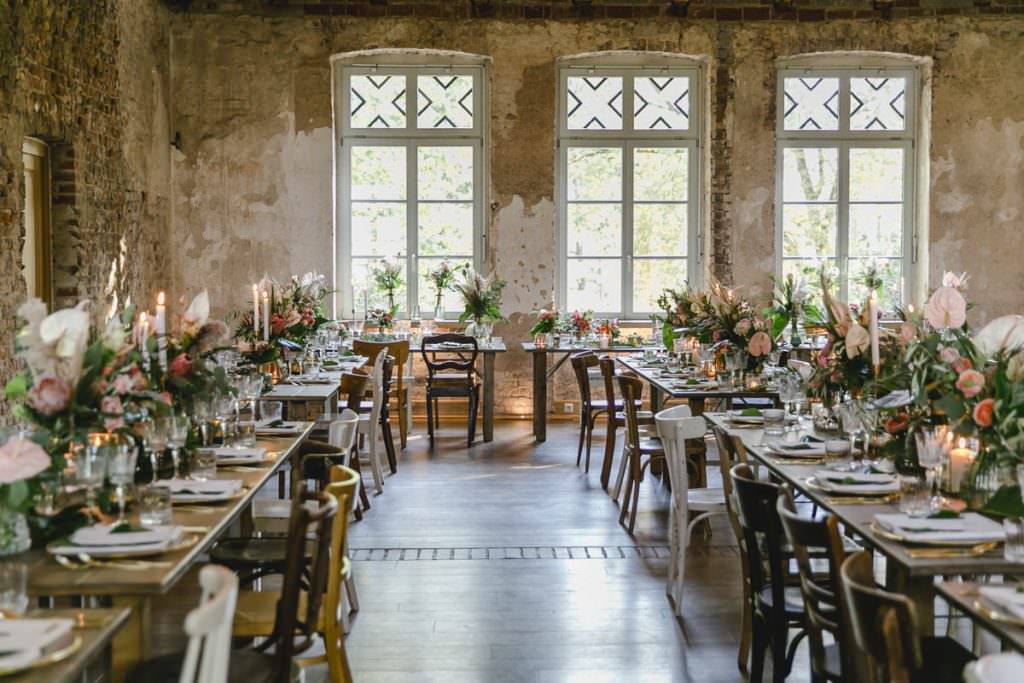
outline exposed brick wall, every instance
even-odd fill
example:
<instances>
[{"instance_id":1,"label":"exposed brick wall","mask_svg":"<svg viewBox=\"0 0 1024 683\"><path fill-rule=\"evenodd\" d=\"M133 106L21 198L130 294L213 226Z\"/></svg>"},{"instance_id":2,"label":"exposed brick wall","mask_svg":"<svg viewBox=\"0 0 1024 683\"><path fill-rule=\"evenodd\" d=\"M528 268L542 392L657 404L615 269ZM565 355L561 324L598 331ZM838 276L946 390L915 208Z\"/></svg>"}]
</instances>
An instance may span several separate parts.
<instances>
[{"instance_id":1,"label":"exposed brick wall","mask_svg":"<svg viewBox=\"0 0 1024 683\"><path fill-rule=\"evenodd\" d=\"M112 302L145 299L167 277L166 238L169 222L168 181L169 165L166 99L169 51L168 12L157 0L34 0L0 3L0 345L0 382L5 382L19 365L12 355L17 309L27 293L21 274L24 190L21 148L24 137L35 136L51 143L54 278L57 305L72 305L85 296L97 301L96 316L105 315ZM0 402L0 420L10 408Z\"/></svg>"}]
</instances>

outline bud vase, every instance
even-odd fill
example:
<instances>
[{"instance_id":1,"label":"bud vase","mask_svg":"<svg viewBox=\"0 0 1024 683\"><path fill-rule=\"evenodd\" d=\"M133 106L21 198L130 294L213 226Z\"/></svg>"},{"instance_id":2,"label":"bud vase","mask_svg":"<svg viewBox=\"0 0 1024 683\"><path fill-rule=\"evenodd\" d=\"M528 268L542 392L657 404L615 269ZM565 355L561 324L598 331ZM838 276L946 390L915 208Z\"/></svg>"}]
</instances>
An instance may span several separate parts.
<instances>
[{"instance_id":1,"label":"bud vase","mask_svg":"<svg viewBox=\"0 0 1024 683\"><path fill-rule=\"evenodd\" d=\"M31 545L31 539L26 514L5 508L0 508L0 556L8 556L21 553L29 549Z\"/></svg>"}]
</instances>

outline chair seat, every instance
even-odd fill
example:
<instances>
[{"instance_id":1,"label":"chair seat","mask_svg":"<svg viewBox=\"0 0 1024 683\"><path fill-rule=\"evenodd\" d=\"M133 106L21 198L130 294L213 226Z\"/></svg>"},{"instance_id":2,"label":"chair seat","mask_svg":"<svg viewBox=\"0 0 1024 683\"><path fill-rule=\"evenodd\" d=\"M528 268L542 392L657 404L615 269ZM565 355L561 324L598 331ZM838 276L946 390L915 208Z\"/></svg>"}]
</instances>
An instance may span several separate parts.
<instances>
[{"instance_id":1,"label":"chair seat","mask_svg":"<svg viewBox=\"0 0 1024 683\"><path fill-rule=\"evenodd\" d=\"M963 671L967 664L975 660L975 656L955 639L948 637L923 637L921 641L924 669L921 674L912 679L914 683L958 683L963 680Z\"/></svg>"},{"instance_id":2,"label":"chair seat","mask_svg":"<svg viewBox=\"0 0 1024 683\"><path fill-rule=\"evenodd\" d=\"M469 377L464 373L458 374L438 374L428 381L428 386L433 387L452 387L456 386L463 387L468 387L476 384L475 380Z\"/></svg>"},{"instance_id":3,"label":"chair seat","mask_svg":"<svg viewBox=\"0 0 1024 683\"><path fill-rule=\"evenodd\" d=\"M269 637L272 633L276 617L277 605L281 594L277 591L251 591L247 590L238 592L232 631L233 638ZM299 594L298 613L300 620L304 619L307 603L307 593L303 592ZM342 581L347 580L351 575L351 564L348 557L342 559ZM322 609L318 615L316 630L323 632L325 614Z\"/></svg>"},{"instance_id":4,"label":"chair seat","mask_svg":"<svg viewBox=\"0 0 1024 683\"><path fill-rule=\"evenodd\" d=\"M265 536L267 537L229 538L220 541L210 550L210 557L213 562L224 565L234 570L251 569L271 570L276 568L279 572L283 572L287 550L288 538L283 536ZM307 544L307 557L312 556L312 546Z\"/></svg>"},{"instance_id":5,"label":"chair seat","mask_svg":"<svg viewBox=\"0 0 1024 683\"><path fill-rule=\"evenodd\" d=\"M266 679L274 664L274 655L247 649L245 650L231 650L228 674L228 683L260 683ZM185 653L181 652L162 656L143 662L130 673L127 679L129 683L178 683ZM290 683L298 683L303 680L303 671L293 660L289 677Z\"/></svg>"},{"instance_id":6,"label":"chair seat","mask_svg":"<svg viewBox=\"0 0 1024 683\"><path fill-rule=\"evenodd\" d=\"M687 496L688 506L691 511L700 512L706 512L717 511L726 512L725 495L724 489L720 488L691 488L687 490Z\"/></svg>"},{"instance_id":7,"label":"chair seat","mask_svg":"<svg viewBox=\"0 0 1024 683\"><path fill-rule=\"evenodd\" d=\"M637 418L638 426L649 425L655 425L654 413L650 411L637 411ZM625 414L621 411L617 411L615 414L615 423L617 427L625 427Z\"/></svg>"},{"instance_id":8,"label":"chair seat","mask_svg":"<svg viewBox=\"0 0 1024 683\"><path fill-rule=\"evenodd\" d=\"M805 613L805 606L800 588L796 586L787 586L784 590L784 608L787 619L803 621ZM759 594L758 599L763 606L769 610L774 610L773 598L770 586L766 586Z\"/></svg>"}]
</instances>

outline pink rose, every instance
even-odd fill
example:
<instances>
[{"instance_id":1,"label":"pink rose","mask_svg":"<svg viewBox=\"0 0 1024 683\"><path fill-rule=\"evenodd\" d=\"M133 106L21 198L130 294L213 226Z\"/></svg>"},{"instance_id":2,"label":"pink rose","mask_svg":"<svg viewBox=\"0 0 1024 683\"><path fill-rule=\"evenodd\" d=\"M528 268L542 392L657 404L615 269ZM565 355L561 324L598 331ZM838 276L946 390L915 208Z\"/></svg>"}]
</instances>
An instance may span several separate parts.
<instances>
[{"instance_id":1,"label":"pink rose","mask_svg":"<svg viewBox=\"0 0 1024 683\"><path fill-rule=\"evenodd\" d=\"M939 356L942 361L948 364L952 365L960 356L957 350L952 347L945 347L939 352Z\"/></svg>"},{"instance_id":2,"label":"pink rose","mask_svg":"<svg viewBox=\"0 0 1024 683\"><path fill-rule=\"evenodd\" d=\"M966 321L966 314L967 302L961 293L953 287L940 287L931 296L925 307L925 317L932 326L937 329L958 328L963 326Z\"/></svg>"},{"instance_id":3,"label":"pink rose","mask_svg":"<svg viewBox=\"0 0 1024 683\"><path fill-rule=\"evenodd\" d=\"M973 417L974 421L978 426L983 428L990 427L993 421L994 403L994 399L988 398L978 403L973 410Z\"/></svg>"},{"instance_id":4,"label":"pink rose","mask_svg":"<svg viewBox=\"0 0 1024 683\"><path fill-rule=\"evenodd\" d=\"M968 358L960 356L951 365L952 369L957 373L960 374L973 367L972 361Z\"/></svg>"},{"instance_id":5,"label":"pink rose","mask_svg":"<svg viewBox=\"0 0 1024 683\"><path fill-rule=\"evenodd\" d=\"M113 383L113 390L118 395L125 395L133 390L135 382L129 374L123 373L116 377Z\"/></svg>"},{"instance_id":6,"label":"pink rose","mask_svg":"<svg viewBox=\"0 0 1024 683\"><path fill-rule=\"evenodd\" d=\"M751 328L752 324L750 320L746 319L742 319L736 323L733 331L739 336L743 337L747 335Z\"/></svg>"},{"instance_id":7,"label":"pink rose","mask_svg":"<svg viewBox=\"0 0 1024 683\"><path fill-rule=\"evenodd\" d=\"M758 357L766 356L772 351L772 342L770 337L765 331L757 331L752 337L748 345L748 352L751 356Z\"/></svg>"},{"instance_id":8,"label":"pink rose","mask_svg":"<svg viewBox=\"0 0 1024 683\"><path fill-rule=\"evenodd\" d=\"M28 394L29 402L35 411L46 416L53 416L64 410L68 405L71 395L71 388L65 380L52 375L45 375L35 382Z\"/></svg>"},{"instance_id":9,"label":"pink rose","mask_svg":"<svg viewBox=\"0 0 1024 683\"><path fill-rule=\"evenodd\" d=\"M172 378L182 378L190 374L193 369L193 363L187 354L183 353L174 358L170 363L169 374Z\"/></svg>"},{"instance_id":10,"label":"pink rose","mask_svg":"<svg viewBox=\"0 0 1024 683\"><path fill-rule=\"evenodd\" d=\"M972 398L979 394L985 385L985 378L979 371L972 369L967 369L960 374L956 382L957 389L967 398Z\"/></svg>"},{"instance_id":11,"label":"pink rose","mask_svg":"<svg viewBox=\"0 0 1024 683\"><path fill-rule=\"evenodd\" d=\"M30 440L19 437L11 437L0 449L0 484L7 484L31 478L48 468L51 463L49 456L39 445Z\"/></svg>"}]
</instances>

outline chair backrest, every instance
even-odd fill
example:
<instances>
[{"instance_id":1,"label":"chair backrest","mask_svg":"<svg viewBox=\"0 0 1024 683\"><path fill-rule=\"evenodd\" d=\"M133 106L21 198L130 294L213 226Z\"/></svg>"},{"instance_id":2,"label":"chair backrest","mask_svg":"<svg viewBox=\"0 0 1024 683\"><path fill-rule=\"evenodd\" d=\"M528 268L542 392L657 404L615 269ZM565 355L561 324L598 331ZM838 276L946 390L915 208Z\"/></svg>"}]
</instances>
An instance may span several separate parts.
<instances>
[{"instance_id":1,"label":"chair backrest","mask_svg":"<svg viewBox=\"0 0 1024 683\"><path fill-rule=\"evenodd\" d=\"M376 425L379 421L385 396L384 387L384 367L388 354L387 349L380 349L374 357L374 363L370 381L372 389L372 401L370 417L370 425Z\"/></svg>"},{"instance_id":2,"label":"chair backrest","mask_svg":"<svg viewBox=\"0 0 1024 683\"><path fill-rule=\"evenodd\" d=\"M408 339L383 342L353 339L352 352L372 359L376 357L381 349L386 349L388 353L394 360L394 368L398 369L396 384L398 396L401 396L403 389L403 382L404 368L409 359L410 353L410 343Z\"/></svg>"},{"instance_id":3,"label":"chair backrest","mask_svg":"<svg viewBox=\"0 0 1024 683\"><path fill-rule=\"evenodd\" d=\"M711 430L715 438L718 449L719 465L724 493L730 521L738 541L742 541L742 531L739 523L730 473L733 467L738 464L744 464L748 463L746 449L739 437L732 436L722 427L712 424Z\"/></svg>"},{"instance_id":4,"label":"chair backrest","mask_svg":"<svg viewBox=\"0 0 1024 683\"><path fill-rule=\"evenodd\" d=\"M677 509L685 516L688 506L687 492L689 479L686 456L686 440L702 439L706 429L706 421L701 417L693 417L691 410L687 404L664 409L655 415L655 421L665 454L669 469L669 475L672 486L672 495L676 501Z\"/></svg>"},{"instance_id":5,"label":"chair backrest","mask_svg":"<svg viewBox=\"0 0 1024 683\"><path fill-rule=\"evenodd\" d=\"M327 649L327 659L331 681L351 681L351 676L347 663L336 655L344 649L343 641L345 636L341 618L341 610L345 609L342 596L344 589L343 581L347 552L348 511L356 497L361 475L348 467L332 466L329 474L330 482L324 490L337 501L339 510L347 511L337 515L332 528L330 546L330 561L323 610L323 638L335 646Z\"/></svg>"},{"instance_id":6,"label":"chair backrest","mask_svg":"<svg viewBox=\"0 0 1024 683\"><path fill-rule=\"evenodd\" d=\"M738 509L738 518L743 534L751 588L755 596L767 587L770 587L773 605L783 606L785 601L784 585L786 561L783 548L785 538L776 506L780 488L777 484L758 480L748 464L738 464L731 469L730 474Z\"/></svg>"},{"instance_id":7,"label":"chair backrest","mask_svg":"<svg viewBox=\"0 0 1024 683\"><path fill-rule=\"evenodd\" d=\"M642 381L634 376L621 374L616 376L623 402L625 420L626 444L631 448L635 449L639 447L639 430L636 403L641 396L643 385ZM639 458L631 458L632 462L639 463Z\"/></svg>"},{"instance_id":8,"label":"chair backrest","mask_svg":"<svg viewBox=\"0 0 1024 683\"><path fill-rule=\"evenodd\" d=\"M474 370L479 351L478 340L474 337L469 335L453 333L446 333L424 337L421 346L421 354L428 373L428 381L432 381L437 371L460 372L466 372L467 382L472 382ZM445 349L441 344L457 344L470 347L459 349Z\"/></svg>"},{"instance_id":9,"label":"chair backrest","mask_svg":"<svg viewBox=\"0 0 1024 683\"><path fill-rule=\"evenodd\" d=\"M797 561L801 590L806 610L812 672L820 676L826 673L825 633L830 634L840 649L840 659L844 678L855 679L849 675L853 668L847 661L846 619L840 574L840 568L846 557L836 518L830 514L820 518L806 518L797 514L792 493L788 487L783 486L776 504L778 514ZM823 559L828 563L824 578L820 566L812 567L811 553L819 562Z\"/></svg>"},{"instance_id":10,"label":"chair backrest","mask_svg":"<svg viewBox=\"0 0 1024 683\"><path fill-rule=\"evenodd\" d=\"M354 411L358 411L365 393L365 388L370 379L368 375L362 372L346 372L342 374L340 384L339 393L345 397L345 408Z\"/></svg>"},{"instance_id":11,"label":"chair backrest","mask_svg":"<svg viewBox=\"0 0 1024 683\"><path fill-rule=\"evenodd\" d=\"M849 612L851 627L856 644L873 662L876 680L881 680L908 683L923 666L920 637L915 606L907 597L880 589L876 586L871 552L862 551L849 556L842 565L840 571L842 586Z\"/></svg>"},{"instance_id":12,"label":"chair backrest","mask_svg":"<svg viewBox=\"0 0 1024 683\"><path fill-rule=\"evenodd\" d=\"M290 520L281 595L277 605L273 634L258 648L263 649L274 648L274 664L269 680L275 683L289 680L293 656L310 648L316 641L316 628L327 584L333 524L339 508L336 499L324 492L302 490L295 499ZM308 543L307 539L310 532L314 534L312 555L307 566ZM307 597L304 613L299 615L300 595L305 590Z\"/></svg>"},{"instance_id":13,"label":"chair backrest","mask_svg":"<svg viewBox=\"0 0 1024 683\"><path fill-rule=\"evenodd\" d=\"M590 407L592 398L591 394L589 369L599 365L599 361L597 355L591 351L583 351L571 355L570 360L575 376L580 393L582 406L584 412Z\"/></svg>"},{"instance_id":14,"label":"chair backrest","mask_svg":"<svg viewBox=\"0 0 1024 683\"><path fill-rule=\"evenodd\" d=\"M339 417L330 423L328 433L328 443L343 452L343 463L347 466L353 448L354 448L358 431L358 414L347 407Z\"/></svg>"},{"instance_id":15,"label":"chair backrest","mask_svg":"<svg viewBox=\"0 0 1024 683\"><path fill-rule=\"evenodd\" d=\"M231 645L231 635L238 589L238 578L232 571L219 565L205 565L200 572L199 581L202 591L199 605L187 614L184 624L184 629L189 639L178 683L227 683Z\"/></svg>"},{"instance_id":16,"label":"chair backrest","mask_svg":"<svg viewBox=\"0 0 1024 683\"><path fill-rule=\"evenodd\" d=\"M599 358L599 365L604 384L605 397L610 407L614 404L616 392L615 386L616 368L616 362L612 356L608 355L604 355Z\"/></svg>"}]
</instances>

